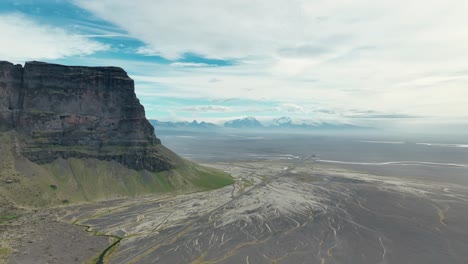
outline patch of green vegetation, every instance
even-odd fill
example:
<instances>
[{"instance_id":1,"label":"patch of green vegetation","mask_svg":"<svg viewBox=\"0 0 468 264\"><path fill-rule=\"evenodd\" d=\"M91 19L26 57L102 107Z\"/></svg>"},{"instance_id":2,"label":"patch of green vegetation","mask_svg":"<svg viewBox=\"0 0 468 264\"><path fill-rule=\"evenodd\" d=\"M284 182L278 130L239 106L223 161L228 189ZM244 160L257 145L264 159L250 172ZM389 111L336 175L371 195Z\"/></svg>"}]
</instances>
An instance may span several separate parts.
<instances>
[{"instance_id":1,"label":"patch of green vegetation","mask_svg":"<svg viewBox=\"0 0 468 264\"><path fill-rule=\"evenodd\" d=\"M63 204L67 204L71 202L67 199L63 199L62 202Z\"/></svg>"},{"instance_id":2,"label":"patch of green vegetation","mask_svg":"<svg viewBox=\"0 0 468 264\"><path fill-rule=\"evenodd\" d=\"M216 169L205 167L186 161L184 165L179 169L179 173L187 177L190 182L197 188L204 190L220 188L227 185L233 184L235 181L231 176L224 172Z\"/></svg>"},{"instance_id":3,"label":"patch of green vegetation","mask_svg":"<svg viewBox=\"0 0 468 264\"><path fill-rule=\"evenodd\" d=\"M254 181L251 179L243 179L243 182L245 187L249 187L254 185Z\"/></svg>"},{"instance_id":4,"label":"patch of green vegetation","mask_svg":"<svg viewBox=\"0 0 468 264\"><path fill-rule=\"evenodd\" d=\"M47 151L54 152L73 152L87 154L85 155L97 156L99 155L98 151L87 146L67 146L55 145L49 144L47 147ZM35 146L31 147L28 147L24 150L27 152L36 152L43 151L45 147L41 146ZM40 143L49 142L49 138L38 137L38 140L34 139L35 144L36 143Z\"/></svg>"},{"instance_id":5,"label":"patch of green vegetation","mask_svg":"<svg viewBox=\"0 0 468 264\"><path fill-rule=\"evenodd\" d=\"M57 186L57 185L52 184L48 186L51 188L49 189L56 191L58 187Z\"/></svg>"},{"instance_id":6,"label":"patch of green vegetation","mask_svg":"<svg viewBox=\"0 0 468 264\"><path fill-rule=\"evenodd\" d=\"M16 215L0 215L0 223L10 221L15 219L19 217Z\"/></svg>"},{"instance_id":7,"label":"patch of green vegetation","mask_svg":"<svg viewBox=\"0 0 468 264\"><path fill-rule=\"evenodd\" d=\"M240 179L242 180L238 181L239 188L238 192L242 193L243 191L244 193L245 189L254 185L254 181L251 179Z\"/></svg>"},{"instance_id":8,"label":"patch of green vegetation","mask_svg":"<svg viewBox=\"0 0 468 264\"><path fill-rule=\"evenodd\" d=\"M262 175L261 178L262 182L270 182L271 181L270 177L269 177Z\"/></svg>"},{"instance_id":9,"label":"patch of green vegetation","mask_svg":"<svg viewBox=\"0 0 468 264\"><path fill-rule=\"evenodd\" d=\"M107 156L112 155L116 156L131 153L135 153L141 150L143 148L140 146L131 146L109 145L102 147L98 149L96 147L75 145L70 146L66 145L55 145L52 143L47 145L47 151L54 152L69 152L80 153L91 156ZM32 142L25 150L28 152L39 152L44 150L44 146L42 144L50 142L49 135L57 132L55 131L34 131L33 134L34 138Z\"/></svg>"},{"instance_id":10,"label":"patch of green vegetation","mask_svg":"<svg viewBox=\"0 0 468 264\"><path fill-rule=\"evenodd\" d=\"M0 247L0 256L5 256L10 254L11 252L12 251L8 248L6 248Z\"/></svg>"},{"instance_id":11,"label":"patch of green vegetation","mask_svg":"<svg viewBox=\"0 0 468 264\"><path fill-rule=\"evenodd\" d=\"M48 111L44 111L36 109L32 109L28 111L29 114L34 115L44 116L56 114L54 112Z\"/></svg>"},{"instance_id":12,"label":"patch of green vegetation","mask_svg":"<svg viewBox=\"0 0 468 264\"><path fill-rule=\"evenodd\" d=\"M226 174L225 174L221 172L201 172L198 177L198 178L193 181L195 185L204 189L212 189L219 188L224 186L229 185L234 183L234 180Z\"/></svg>"}]
</instances>

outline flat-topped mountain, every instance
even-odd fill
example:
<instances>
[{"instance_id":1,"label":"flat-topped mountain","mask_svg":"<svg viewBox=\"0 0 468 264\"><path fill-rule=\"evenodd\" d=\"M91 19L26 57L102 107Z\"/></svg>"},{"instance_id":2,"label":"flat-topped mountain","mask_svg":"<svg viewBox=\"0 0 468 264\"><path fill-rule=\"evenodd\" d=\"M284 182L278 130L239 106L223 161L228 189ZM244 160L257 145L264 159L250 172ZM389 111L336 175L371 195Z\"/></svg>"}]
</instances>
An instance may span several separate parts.
<instances>
[{"instance_id":1,"label":"flat-topped mountain","mask_svg":"<svg viewBox=\"0 0 468 264\"><path fill-rule=\"evenodd\" d=\"M123 69L116 67L92 67L68 66L38 62L26 62L24 66L2 61L0 66L0 195L17 201L25 200L26 205L35 200L34 196L42 198L46 203L52 200L75 201L108 198L117 195L135 195L160 191L205 189L218 187L231 183L232 179L222 172L197 165L181 158L163 146L155 134L154 128L145 117L145 111L134 93L134 82ZM31 192L32 196L24 194Z\"/></svg>"},{"instance_id":2,"label":"flat-topped mountain","mask_svg":"<svg viewBox=\"0 0 468 264\"><path fill-rule=\"evenodd\" d=\"M160 171L173 168L174 164L169 158L159 155L158 147L161 141L154 135L154 129L145 117L145 111L134 93L134 82L123 69L115 67L87 67L67 66L37 62L27 62L24 67L6 62L0 62L0 123L2 130L15 129L26 141L21 153L32 161L43 163L50 162L58 158L79 157L96 158L106 160L114 160L135 169L146 169L150 171Z\"/></svg>"}]
</instances>

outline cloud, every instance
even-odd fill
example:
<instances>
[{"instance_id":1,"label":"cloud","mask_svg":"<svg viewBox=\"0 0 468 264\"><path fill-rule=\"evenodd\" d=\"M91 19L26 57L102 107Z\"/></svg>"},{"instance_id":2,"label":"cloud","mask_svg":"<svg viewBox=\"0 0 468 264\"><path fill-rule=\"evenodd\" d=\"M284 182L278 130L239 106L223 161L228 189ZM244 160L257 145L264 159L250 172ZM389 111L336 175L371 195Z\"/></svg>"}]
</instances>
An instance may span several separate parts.
<instances>
[{"instance_id":1,"label":"cloud","mask_svg":"<svg viewBox=\"0 0 468 264\"><path fill-rule=\"evenodd\" d=\"M298 57L300 58L312 56L312 57L324 54L329 52L329 49L325 46L318 45L314 45L308 44L310 45L303 45L295 47L289 47L282 49L279 50L279 54L286 57Z\"/></svg>"},{"instance_id":2,"label":"cloud","mask_svg":"<svg viewBox=\"0 0 468 264\"><path fill-rule=\"evenodd\" d=\"M147 46L142 46L144 47L139 47L136 51L137 54L139 54L147 56L161 56L161 53L158 51ZM177 57L176 58L177 60Z\"/></svg>"},{"instance_id":3,"label":"cloud","mask_svg":"<svg viewBox=\"0 0 468 264\"><path fill-rule=\"evenodd\" d=\"M74 0L76 4L97 16L118 26L131 36L142 41L146 46L140 49L141 54L162 56L171 60L178 60L188 54L195 54L200 57L235 60L235 64L224 67L169 67L138 74L147 82L171 88L163 91L146 91L176 97L198 96L218 100L237 98L250 100L291 103L304 109L292 106L278 106L282 112L306 115L320 114L316 109L326 109L330 111L321 113L341 118L353 113L348 113L349 109L364 111L370 109L376 112L366 115L376 119L385 119L389 122L412 121L418 119L412 117L457 118L462 120L468 111L468 92L466 86L468 32L465 28L467 23L468 1L460 0L435 1L415 0L405 1L401 0L389 1L360 0L350 1L333 0L327 1L307 0L291 1L287 0L231 1L201 0L197 1L143 0ZM215 77L223 82L208 82Z\"/></svg>"},{"instance_id":4,"label":"cloud","mask_svg":"<svg viewBox=\"0 0 468 264\"><path fill-rule=\"evenodd\" d=\"M197 106L185 107L176 109L177 111L192 112L226 112L230 110L230 108L225 106L213 105L203 105L201 106Z\"/></svg>"},{"instance_id":5,"label":"cloud","mask_svg":"<svg viewBox=\"0 0 468 264\"><path fill-rule=\"evenodd\" d=\"M301 106L296 104L288 103L284 103L277 107L277 110L281 112L296 113L303 113L307 111Z\"/></svg>"},{"instance_id":6,"label":"cloud","mask_svg":"<svg viewBox=\"0 0 468 264\"><path fill-rule=\"evenodd\" d=\"M11 60L17 62L22 62L26 60L51 59L56 59L73 56L79 56L92 54L99 51L108 50L108 46L92 40L86 37L55 27L38 23L21 14L16 13L12 14L0 14L0 30L2 37L0 44L0 58L7 60Z\"/></svg>"},{"instance_id":7,"label":"cloud","mask_svg":"<svg viewBox=\"0 0 468 264\"><path fill-rule=\"evenodd\" d=\"M216 78L212 78L208 81L211 83L221 82L222 80Z\"/></svg>"},{"instance_id":8,"label":"cloud","mask_svg":"<svg viewBox=\"0 0 468 264\"><path fill-rule=\"evenodd\" d=\"M342 114L342 115L347 118L358 119L416 119L429 118L428 116L414 115L398 113L387 113L371 110L361 110L351 109L346 111L345 110Z\"/></svg>"},{"instance_id":9,"label":"cloud","mask_svg":"<svg viewBox=\"0 0 468 264\"><path fill-rule=\"evenodd\" d=\"M354 115L346 115L346 117L353 118L361 118L380 119L398 119L417 118L427 118L423 116L408 115L406 114L362 114L356 114Z\"/></svg>"},{"instance_id":10,"label":"cloud","mask_svg":"<svg viewBox=\"0 0 468 264\"><path fill-rule=\"evenodd\" d=\"M338 45L349 40L347 34L329 34L319 28L322 21L317 20L317 16L328 16L335 7L331 5L320 4L311 9L306 1L262 0L253 2L248 0L226 1L201 0L196 2L187 0L177 2L168 0L155 1L149 0L138 0L130 2L122 0L74 0L77 5L92 12L102 18L116 24L147 44L138 51L142 54L162 56L169 59L174 60L182 57L184 53L193 53L212 58L245 58L251 56L278 54L292 55L296 56L307 53L312 56L333 50ZM349 17L346 11L340 13Z\"/></svg>"},{"instance_id":11,"label":"cloud","mask_svg":"<svg viewBox=\"0 0 468 264\"><path fill-rule=\"evenodd\" d=\"M202 63L188 62L176 62L169 64L174 67L207 67L214 66L216 65L211 65L206 63Z\"/></svg>"},{"instance_id":12,"label":"cloud","mask_svg":"<svg viewBox=\"0 0 468 264\"><path fill-rule=\"evenodd\" d=\"M414 79L397 84L396 83L396 87L424 87L438 85L446 83L460 81L464 81L468 80L468 73L458 73L445 75L441 76L437 74L434 73L429 76L424 76L418 77Z\"/></svg>"}]
</instances>

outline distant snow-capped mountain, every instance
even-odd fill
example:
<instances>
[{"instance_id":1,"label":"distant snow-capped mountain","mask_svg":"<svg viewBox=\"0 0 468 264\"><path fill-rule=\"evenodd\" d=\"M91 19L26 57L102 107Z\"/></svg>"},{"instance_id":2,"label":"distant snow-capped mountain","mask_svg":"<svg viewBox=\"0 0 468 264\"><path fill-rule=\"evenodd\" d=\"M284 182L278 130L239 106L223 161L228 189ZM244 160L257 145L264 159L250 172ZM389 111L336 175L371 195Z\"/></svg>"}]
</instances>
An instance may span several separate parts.
<instances>
[{"instance_id":1,"label":"distant snow-capped mountain","mask_svg":"<svg viewBox=\"0 0 468 264\"><path fill-rule=\"evenodd\" d=\"M159 129L174 129L178 130L183 129L215 129L219 127L215 124L204 122L205 121L199 122L195 120L191 122L186 121L178 122L167 122L156 120L149 120L150 123L154 126L156 130Z\"/></svg>"},{"instance_id":2,"label":"distant snow-capped mountain","mask_svg":"<svg viewBox=\"0 0 468 264\"><path fill-rule=\"evenodd\" d=\"M224 127L231 128L236 128L253 129L257 129L264 128L264 127L258 120L253 117L247 117L245 118L232 120L224 123Z\"/></svg>"},{"instance_id":3,"label":"distant snow-capped mountain","mask_svg":"<svg viewBox=\"0 0 468 264\"><path fill-rule=\"evenodd\" d=\"M288 125L292 124L292 119L290 117L286 117L284 116L277 119L274 119L273 121L273 125L276 126L281 126Z\"/></svg>"}]
</instances>

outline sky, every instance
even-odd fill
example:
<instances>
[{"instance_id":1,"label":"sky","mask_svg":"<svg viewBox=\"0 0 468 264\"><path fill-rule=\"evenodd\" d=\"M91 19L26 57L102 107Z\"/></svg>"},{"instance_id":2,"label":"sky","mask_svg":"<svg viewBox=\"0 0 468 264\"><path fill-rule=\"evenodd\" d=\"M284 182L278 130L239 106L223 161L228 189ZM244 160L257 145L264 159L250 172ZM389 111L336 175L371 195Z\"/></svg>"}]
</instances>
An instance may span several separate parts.
<instances>
[{"instance_id":1,"label":"sky","mask_svg":"<svg viewBox=\"0 0 468 264\"><path fill-rule=\"evenodd\" d=\"M340 123L399 129L442 127L468 128L468 8L467 0L380 0L147 0L1 0L0 5L0 59L18 63L34 60L73 65L102 66L118 66L124 68L135 81L137 95L144 106L148 118L166 121L201 120L220 123L232 119L251 116L265 122L285 115L299 122L317 122Z\"/></svg>"}]
</instances>

